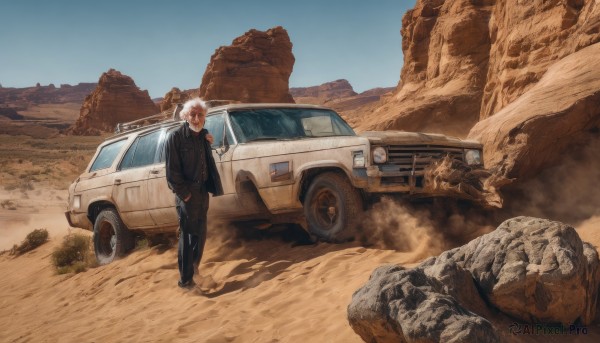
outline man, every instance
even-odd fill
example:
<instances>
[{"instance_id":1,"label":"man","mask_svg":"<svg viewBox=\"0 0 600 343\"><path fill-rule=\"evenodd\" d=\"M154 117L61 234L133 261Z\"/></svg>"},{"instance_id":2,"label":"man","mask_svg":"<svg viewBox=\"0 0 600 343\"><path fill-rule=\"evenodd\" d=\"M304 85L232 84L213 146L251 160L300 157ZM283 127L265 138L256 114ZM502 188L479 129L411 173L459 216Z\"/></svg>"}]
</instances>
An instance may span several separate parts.
<instances>
[{"instance_id":1,"label":"man","mask_svg":"<svg viewBox=\"0 0 600 343\"><path fill-rule=\"evenodd\" d=\"M180 113L181 118L186 121L179 128L170 134L165 145L166 167L166 177L169 187L176 195L176 206L179 218L180 234L178 249L178 263L180 275L179 286L183 288L188 288L194 286L193 277L200 263L206 239L207 227L207 214L209 203L208 191L215 196L223 195L223 191L220 179L212 153L211 145L214 138L204 127L207 110L206 103L199 98L195 98L185 103Z\"/></svg>"}]
</instances>

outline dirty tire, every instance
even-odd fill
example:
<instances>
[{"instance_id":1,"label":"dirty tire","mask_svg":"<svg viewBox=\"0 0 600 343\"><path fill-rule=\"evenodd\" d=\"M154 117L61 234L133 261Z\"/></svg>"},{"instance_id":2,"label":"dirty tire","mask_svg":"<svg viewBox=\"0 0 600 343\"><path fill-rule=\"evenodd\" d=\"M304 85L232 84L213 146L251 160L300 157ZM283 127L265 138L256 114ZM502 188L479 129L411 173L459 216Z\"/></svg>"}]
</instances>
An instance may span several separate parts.
<instances>
[{"instance_id":1,"label":"dirty tire","mask_svg":"<svg viewBox=\"0 0 600 343\"><path fill-rule=\"evenodd\" d=\"M332 172L328 172L317 176L313 181L309 187L304 200L304 212L308 226L309 232L321 240L329 242L341 242L350 240L354 237L363 209L362 199L358 191L350 183L345 175Z\"/></svg>"},{"instance_id":2,"label":"dirty tire","mask_svg":"<svg viewBox=\"0 0 600 343\"><path fill-rule=\"evenodd\" d=\"M124 256L132 247L134 242L134 238L132 234L123 223L116 210L111 208L108 208L101 211L97 217L94 224L94 233L93 237L95 254L97 262L101 265L110 263L116 258Z\"/></svg>"}]
</instances>

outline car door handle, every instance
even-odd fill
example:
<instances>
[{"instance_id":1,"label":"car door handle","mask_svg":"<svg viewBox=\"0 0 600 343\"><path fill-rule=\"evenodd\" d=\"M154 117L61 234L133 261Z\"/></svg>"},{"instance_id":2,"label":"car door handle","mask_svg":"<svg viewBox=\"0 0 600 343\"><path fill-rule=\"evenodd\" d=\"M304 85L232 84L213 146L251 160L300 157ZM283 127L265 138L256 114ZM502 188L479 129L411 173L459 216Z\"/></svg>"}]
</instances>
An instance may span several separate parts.
<instances>
[{"instance_id":1,"label":"car door handle","mask_svg":"<svg viewBox=\"0 0 600 343\"><path fill-rule=\"evenodd\" d=\"M161 172L158 170L151 170L150 173L153 174L158 174Z\"/></svg>"},{"instance_id":2,"label":"car door handle","mask_svg":"<svg viewBox=\"0 0 600 343\"><path fill-rule=\"evenodd\" d=\"M115 179L114 182L115 185L120 185L121 183L121 179Z\"/></svg>"}]
</instances>

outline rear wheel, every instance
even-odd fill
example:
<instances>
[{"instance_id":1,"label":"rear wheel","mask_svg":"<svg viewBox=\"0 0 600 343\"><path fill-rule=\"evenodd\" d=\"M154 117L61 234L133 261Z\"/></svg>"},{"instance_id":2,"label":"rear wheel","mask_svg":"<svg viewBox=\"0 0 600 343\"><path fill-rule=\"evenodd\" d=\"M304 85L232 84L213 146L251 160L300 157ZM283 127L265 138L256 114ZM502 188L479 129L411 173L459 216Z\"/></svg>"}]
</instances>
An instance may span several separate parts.
<instances>
[{"instance_id":1,"label":"rear wheel","mask_svg":"<svg viewBox=\"0 0 600 343\"><path fill-rule=\"evenodd\" d=\"M322 240L330 242L339 242L349 240L353 238L363 211L363 206L362 199L358 191L353 187L345 176L337 173L330 172L319 175L315 178L308 189L304 202L304 212L308 226L309 232Z\"/></svg>"},{"instance_id":2,"label":"rear wheel","mask_svg":"<svg viewBox=\"0 0 600 343\"><path fill-rule=\"evenodd\" d=\"M116 210L111 208L108 208L101 211L97 217L94 224L94 246L97 262L102 265L107 264L119 257L125 256L128 251L132 248L134 241L132 233L127 228L120 218Z\"/></svg>"}]
</instances>

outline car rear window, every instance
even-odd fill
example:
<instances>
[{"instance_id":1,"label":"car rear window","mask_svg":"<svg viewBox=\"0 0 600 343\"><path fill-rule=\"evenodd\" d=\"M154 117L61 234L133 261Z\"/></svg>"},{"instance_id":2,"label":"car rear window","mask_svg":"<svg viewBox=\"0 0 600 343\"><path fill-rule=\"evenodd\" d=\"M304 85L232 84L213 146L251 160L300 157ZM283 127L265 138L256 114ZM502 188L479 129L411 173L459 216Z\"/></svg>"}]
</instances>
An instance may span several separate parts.
<instances>
[{"instance_id":1,"label":"car rear window","mask_svg":"<svg viewBox=\"0 0 600 343\"><path fill-rule=\"evenodd\" d=\"M97 157L90 168L90 172L96 171L110 167L126 141L125 139L103 146Z\"/></svg>"}]
</instances>

